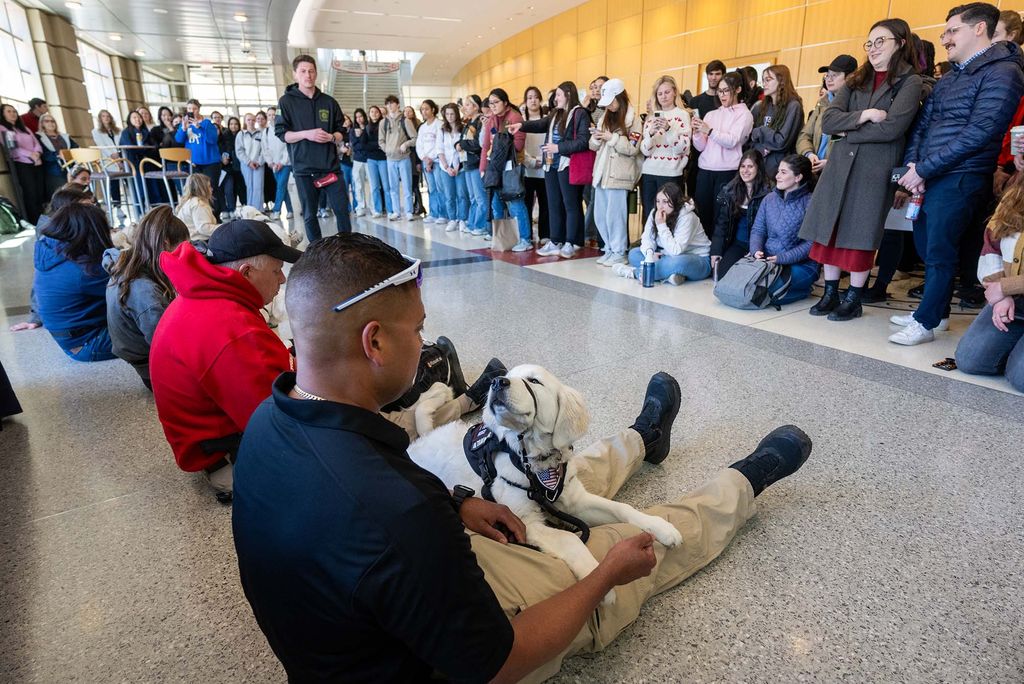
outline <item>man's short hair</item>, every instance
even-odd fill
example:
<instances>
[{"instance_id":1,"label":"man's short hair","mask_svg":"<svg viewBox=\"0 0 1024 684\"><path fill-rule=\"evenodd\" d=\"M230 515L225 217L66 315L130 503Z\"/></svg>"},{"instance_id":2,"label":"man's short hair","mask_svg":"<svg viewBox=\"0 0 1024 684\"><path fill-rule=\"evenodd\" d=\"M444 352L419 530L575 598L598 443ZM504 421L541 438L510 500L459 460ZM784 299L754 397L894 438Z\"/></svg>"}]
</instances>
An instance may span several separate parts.
<instances>
[{"instance_id":1,"label":"man's short hair","mask_svg":"<svg viewBox=\"0 0 1024 684\"><path fill-rule=\"evenodd\" d=\"M299 64L304 63L308 63L313 65L314 69L316 68L316 62L314 58L310 55L306 54L300 54L293 59L292 64L293 71L297 70Z\"/></svg>"},{"instance_id":2,"label":"man's short hair","mask_svg":"<svg viewBox=\"0 0 1024 684\"><path fill-rule=\"evenodd\" d=\"M186 102L186 106L187 105L191 104L196 106L197 107L201 107L201 103L195 98L191 98Z\"/></svg>"},{"instance_id":3,"label":"man's short hair","mask_svg":"<svg viewBox=\"0 0 1024 684\"><path fill-rule=\"evenodd\" d=\"M219 115L223 117L223 114L218 110L213 110L210 114L211 118L215 115Z\"/></svg>"},{"instance_id":4,"label":"man's short hair","mask_svg":"<svg viewBox=\"0 0 1024 684\"><path fill-rule=\"evenodd\" d=\"M727 70L725 64L720 60L715 59L708 63L705 68L705 73L709 74L716 71L724 74Z\"/></svg>"},{"instance_id":5,"label":"man's short hair","mask_svg":"<svg viewBox=\"0 0 1024 684\"><path fill-rule=\"evenodd\" d=\"M384 100L385 105L392 103L399 104L400 102L397 96L393 95L387 95Z\"/></svg>"},{"instance_id":6,"label":"man's short hair","mask_svg":"<svg viewBox=\"0 0 1024 684\"><path fill-rule=\"evenodd\" d=\"M757 82L758 78L758 74L756 69L752 66L744 66L738 70L744 75L748 82L751 81Z\"/></svg>"},{"instance_id":7,"label":"man's short hair","mask_svg":"<svg viewBox=\"0 0 1024 684\"><path fill-rule=\"evenodd\" d=\"M28 101L28 106L30 110L35 109L40 106L46 104L46 100L39 98L33 98Z\"/></svg>"},{"instance_id":8,"label":"man's short hair","mask_svg":"<svg viewBox=\"0 0 1024 684\"><path fill-rule=\"evenodd\" d=\"M987 35L990 40L993 36L1000 17L1000 10L995 6L988 3L975 2L952 8L947 15L946 20L947 21L954 16L961 15L962 21L966 24L973 26L982 20L986 25Z\"/></svg>"}]
</instances>

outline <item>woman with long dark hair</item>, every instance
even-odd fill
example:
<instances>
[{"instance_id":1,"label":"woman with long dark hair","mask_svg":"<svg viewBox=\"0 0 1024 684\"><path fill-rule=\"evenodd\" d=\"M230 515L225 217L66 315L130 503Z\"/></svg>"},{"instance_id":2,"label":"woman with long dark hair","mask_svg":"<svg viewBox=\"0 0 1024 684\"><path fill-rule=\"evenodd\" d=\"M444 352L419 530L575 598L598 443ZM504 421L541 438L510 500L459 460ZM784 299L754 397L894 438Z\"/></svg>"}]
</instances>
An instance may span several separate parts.
<instances>
[{"instance_id":1,"label":"woman with long dark hair","mask_svg":"<svg viewBox=\"0 0 1024 684\"><path fill-rule=\"evenodd\" d=\"M165 309L176 294L170 281L160 267L160 255L166 251L172 251L180 244L189 239L189 231L183 222L174 216L169 205L155 207L143 217L137 227L131 249L126 250L108 249L104 256L104 265L110 276L105 295L107 324L112 344L113 353L133 366L147 388L152 389L149 378L149 350L156 327ZM206 178L199 173L192 176Z\"/></svg>"},{"instance_id":2,"label":"woman with long dark hair","mask_svg":"<svg viewBox=\"0 0 1024 684\"><path fill-rule=\"evenodd\" d=\"M356 216L363 216L367 214L368 199L366 194L367 186L369 181L367 165L366 136L366 124L368 120L366 112L361 108L357 108L353 115L353 125L349 133L349 137L352 154L352 183L355 200L355 210Z\"/></svg>"},{"instance_id":3,"label":"woman with long dark hair","mask_svg":"<svg viewBox=\"0 0 1024 684\"><path fill-rule=\"evenodd\" d=\"M584 241L584 231L582 202L584 186L571 184L569 168L571 156L589 151L590 127L592 120L589 112L579 103L577 86L569 80L556 87L554 95L554 109L543 119L529 121L518 127L513 126L513 132L521 130L527 133L545 133L545 144L540 147L544 155L545 184L548 201L551 241L538 250L538 255L571 258L581 249Z\"/></svg>"},{"instance_id":4,"label":"woman with long dark hair","mask_svg":"<svg viewBox=\"0 0 1024 684\"><path fill-rule=\"evenodd\" d=\"M423 220L427 224L435 223L446 224L455 218L447 213L448 198L445 192L445 182L443 178L447 173L438 165L438 141L444 121L438 117L439 107L433 100L427 99L420 104L420 111L424 118L423 123L419 126L416 139L415 153L418 158L422 176L426 178L428 191L429 211ZM414 187L419 187L418 178L414 178Z\"/></svg>"},{"instance_id":5,"label":"woman with long dark hair","mask_svg":"<svg viewBox=\"0 0 1024 684\"><path fill-rule=\"evenodd\" d=\"M435 163L441 172L439 179L442 196L446 199L445 215L449 217L445 228L446 232L453 232L461 228L465 229L469 211L469 201L466 176L456 144L461 140L463 125L458 105L449 102L441 110L442 127L437 138Z\"/></svg>"},{"instance_id":6,"label":"woman with long dark hair","mask_svg":"<svg viewBox=\"0 0 1024 684\"><path fill-rule=\"evenodd\" d=\"M517 108L512 105L506 91L500 88L495 88L488 95L491 113L484 127L481 146L482 150L480 169L480 174L484 176L492 160L494 135L506 132L512 136L513 142L511 153L516 156L516 161L521 163L523 150L525 146L525 134L520 131L523 119ZM490 207L494 218L500 219L510 215L516 219L520 240L511 248L515 252L522 252L532 250L532 226L522 197L508 200L502 200L499 190L490 190L491 202ZM499 171L504 168L505 161L502 159Z\"/></svg>"},{"instance_id":7,"label":"woman with long dark hair","mask_svg":"<svg viewBox=\"0 0 1024 684\"><path fill-rule=\"evenodd\" d=\"M809 310L811 315L826 316L833 321L845 321L862 315L861 296L882 238L886 216L893 203L895 187L890 181L892 169L902 164L906 134L913 122L921 103L922 79L918 73L918 59L908 24L903 19L887 19L874 23L864 46L869 60L850 76L823 114L822 130L826 134L838 136L809 207L800 235L814 242L810 257L825 266L825 291L820 301ZM850 286L841 302L837 289L843 270L850 272Z\"/></svg>"},{"instance_id":8,"label":"woman with long dark hair","mask_svg":"<svg viewBox=\"0 0 1024 684\"><path fill-rule=\"evenodd\" d=\"M378 106L374 105L368 108L369 119L366 124L366 134L365 148L367 152L367 167L370 183L370 191L373 209L371 215L374 219L382 217L385 210L389 216L393 213L393 203L390 191L390 182L388 174L386 153L379 145L379 131L383 117L382 110ZM383 204L381 199L383 195Z\"/></svg>"},{"instance_id":9,"label":"woman with long dark hair","mask_svg":"<svg viewBox=\"0 0 1024 684\"><path fill-rule=\"evenodd\" d=\"M133 165L135 172L134 180L132 187L134 194L134 202L138 216L142 216L147 189L156 187L154 185L146 186L147 180L142 176L146 169L140 167L142 160L149 156L143 149L121 149L124 158ZM145 125L141 114L137 111L131 111L126 118L127 123L120 135L118 144L122 146L134 147L145 145L149 135L149 130ZM151 201L156 201L157 195L150 195Z\"/></svg>"},{"instance_id":10,"label":"woman with long dark hair","mask_svg":"<svg viewBox=\"0 0 1024 684\"><path fill-rule=\"evenodd\" d=\"M524 183L526 192L524 199L528 214L532 218L534 206L538 205L538 237L542 246L550 241L549 227L550 223L543 167L543 153L540 149L546 139L544 133L527 133L524 151ZM523 104L519 107L525 121L541 120L546 114L541 91L535 86L530 86L524 91Z\"/></svg>"},{"instance_id":11,"label":"woman with long dark hair","mask_svg":"<svg viewBox=\"0 0 1024 684\"><path fill-rule=\"evenodd\" d=\"M220 186L225 201L220 205L225 208L220 219L225 219L235 213L237 204L245 204L247 192L240 162L236 153L236 139L241 130L241 121L236 117L230 117L225 127L218 136L218 146L221 153L222 165L225 176Z\"/></svg>"},{"instance_id":12,"label":"woman with long dark hair","mask_svg":"<svg viewBox=\"0 0 1024 684\"><path fill-rule=\"evenodd\" d=\"M482 129L485 121L481 113L483 100L476 93L464 97L463 104L464 125L461 138L456 146L465 169L467 188L470 200L470 210L466 225L468 234L480 237L489 234L487 196L479 169L481 158Z\"/></svg>"},{"instance_id":13,"label":"woman with long dark hair","mask_svg":"<svg viewBox=\"0 0 1024 684\"><path fill-rule=\"evenodd\" d=\"M802 101L796 90L789 68L784 65L772 65L765 69L762 76L764 87L764 98L753 106L751 112L753 120L753 129L750 136L751 147L765 156L765 168L770 177L774 175L781 160L795 150L796 141L803 126L803 108Z\"/></svg>"},{"instance_id":14,"label":"woman with long dark hair","mask_svg":"<svg viewBox=\"0 0 1024 684\"><path fill-rule=\"evenodd\" d=\"M26 219L35 225L42 213L46 201L45 190L45 173L42 160L43 152L39 139L27 128L18 115L17 111L11 104L3 104L0 108L0 124L3 128L4 142L17 175L17 181L21 191Z\"/></svg>"},{"instance_id":15,"label":"woman with long dark hair","mask_svg":"<svg viewBox=\"0 0 1024 684\"><path fill-rule=\"evenodd\" d=\"M99 361L114 358L107 326L105 293L108 277L100 265L104 251L113 246L110 235L110 227L103 211L91 203L75 202L57 211L36 242L34 254L35 277L33 285L37 300L38 312L44 326L64 352L76 361Z\"/></svg>"},{"instance_id":16,"label":"woman with long dark hair","mask_svg":"<svg viewBox=\"0 0 1024 684\"><path fill-rule=\"evenodd\" d=\"M749 150L742 155L736 176L720 190L716 200L714 231L711 240L710 258L712 267L717 270L717 276L722 277L741 258L749 253L750 230L763 200L771 190L771 184L765 172L762 156L757 151Z\"/></svg>"}]
</instances>

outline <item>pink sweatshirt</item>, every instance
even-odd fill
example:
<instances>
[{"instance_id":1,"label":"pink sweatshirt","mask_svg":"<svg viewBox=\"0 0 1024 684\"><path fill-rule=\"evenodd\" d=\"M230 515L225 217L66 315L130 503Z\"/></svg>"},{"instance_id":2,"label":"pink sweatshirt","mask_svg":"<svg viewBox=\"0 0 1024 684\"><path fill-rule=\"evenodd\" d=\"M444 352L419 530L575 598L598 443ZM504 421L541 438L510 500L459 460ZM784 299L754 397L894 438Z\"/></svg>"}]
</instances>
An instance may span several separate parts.
<instances>
[{"instance_id":1,"label":"pink sweatshirt","mask_svg":"<svg viewBox=\"0 0 1024 684\"><path fill-rule=\"evenodd\" d=\"M718 108L708 113L703 120L712 128L710 136L694 133L693 140L694 147L701 152L698 162L699 169L714 171L737 170L743 153L743 146L749 137L753 127L753 119L750 111L745 104L739 103L727 108Z\"/></svg>"},{"instance_id":2,"label":"pink sweatshirt","mask_svg":"<svg viewBox=\"0 0 1024 684\"><path fill-rule=\"evenodd\" d=\"M32 152L42 153L42 148L39 140L34 134L24 132L16 128L8 129L5 127L0 127L4 136L13 136L15 143L15 147L10 150L10 156L13 161L26 164L34 164L38 165L31 155Z\"/></svg>"}]
</instances>

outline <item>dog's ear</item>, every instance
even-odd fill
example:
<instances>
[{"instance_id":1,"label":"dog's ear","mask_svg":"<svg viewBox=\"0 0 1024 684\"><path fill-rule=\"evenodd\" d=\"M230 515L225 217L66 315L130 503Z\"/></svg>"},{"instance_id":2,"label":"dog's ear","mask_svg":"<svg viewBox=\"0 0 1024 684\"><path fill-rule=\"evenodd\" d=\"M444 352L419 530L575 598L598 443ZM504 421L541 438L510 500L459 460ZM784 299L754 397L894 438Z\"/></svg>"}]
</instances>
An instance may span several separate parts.
<instances>
[{"instance_id":1,"label":"dog's ear","mask_svg":"<svg viewBox=\"0 0 1024 684\"><path fill-rule=\"evenodd\" d=\"M582 396L579 392L566 386L562 386L558 393L558 411L552 436L552 443L555 449L564 450L571 446L587 431L589 423L589 414Z\"/></svg>"}]
</instances>

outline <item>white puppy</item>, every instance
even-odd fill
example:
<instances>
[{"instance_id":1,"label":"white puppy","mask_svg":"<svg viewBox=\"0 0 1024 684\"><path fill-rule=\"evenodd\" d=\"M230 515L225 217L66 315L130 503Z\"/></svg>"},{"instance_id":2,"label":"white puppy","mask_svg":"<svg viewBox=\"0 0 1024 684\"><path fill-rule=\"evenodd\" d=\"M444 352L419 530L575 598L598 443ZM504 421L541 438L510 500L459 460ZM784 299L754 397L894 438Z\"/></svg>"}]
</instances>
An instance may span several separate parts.
<instances>
[{"instance_id":1,"label":"white puppy","mask_svg":"<svg viewBox=\"0 0 1024 684\"><path fill-rule=\"evenodd\" d=\"M582 396L575 390L564 385L551 373L537 365L521 365L512 369L505 377L494 380L484 407L483 425L487 430L477 430L467 443L471 448L489 436L488 431L509 450L494 453L495 478L491 490L494 500L509 507L526 525L527 543L565 561L576 577L582 579L597 567L598 562L577 535L569 531L548 526L551 517L528 494L532 479L550 501L560 484L561 492L553 502L554 508L592 525L620 522L632 524L650 533L664 546L673 547L683 542L681 533L664 519L642 513L630 506L589 493L579 480L572 450L572 444L586 432L589 418ZM464 441L471 426L462 420L438 428L413 443L408 450L412 460L441 479L450 490L459 484L473 488L479 496L485 483L471 465L464 449ZM516 454L534 476L529 477L514 466ZM614 591L604 601L614 602Z\"/></svg>"}]
</instances>

